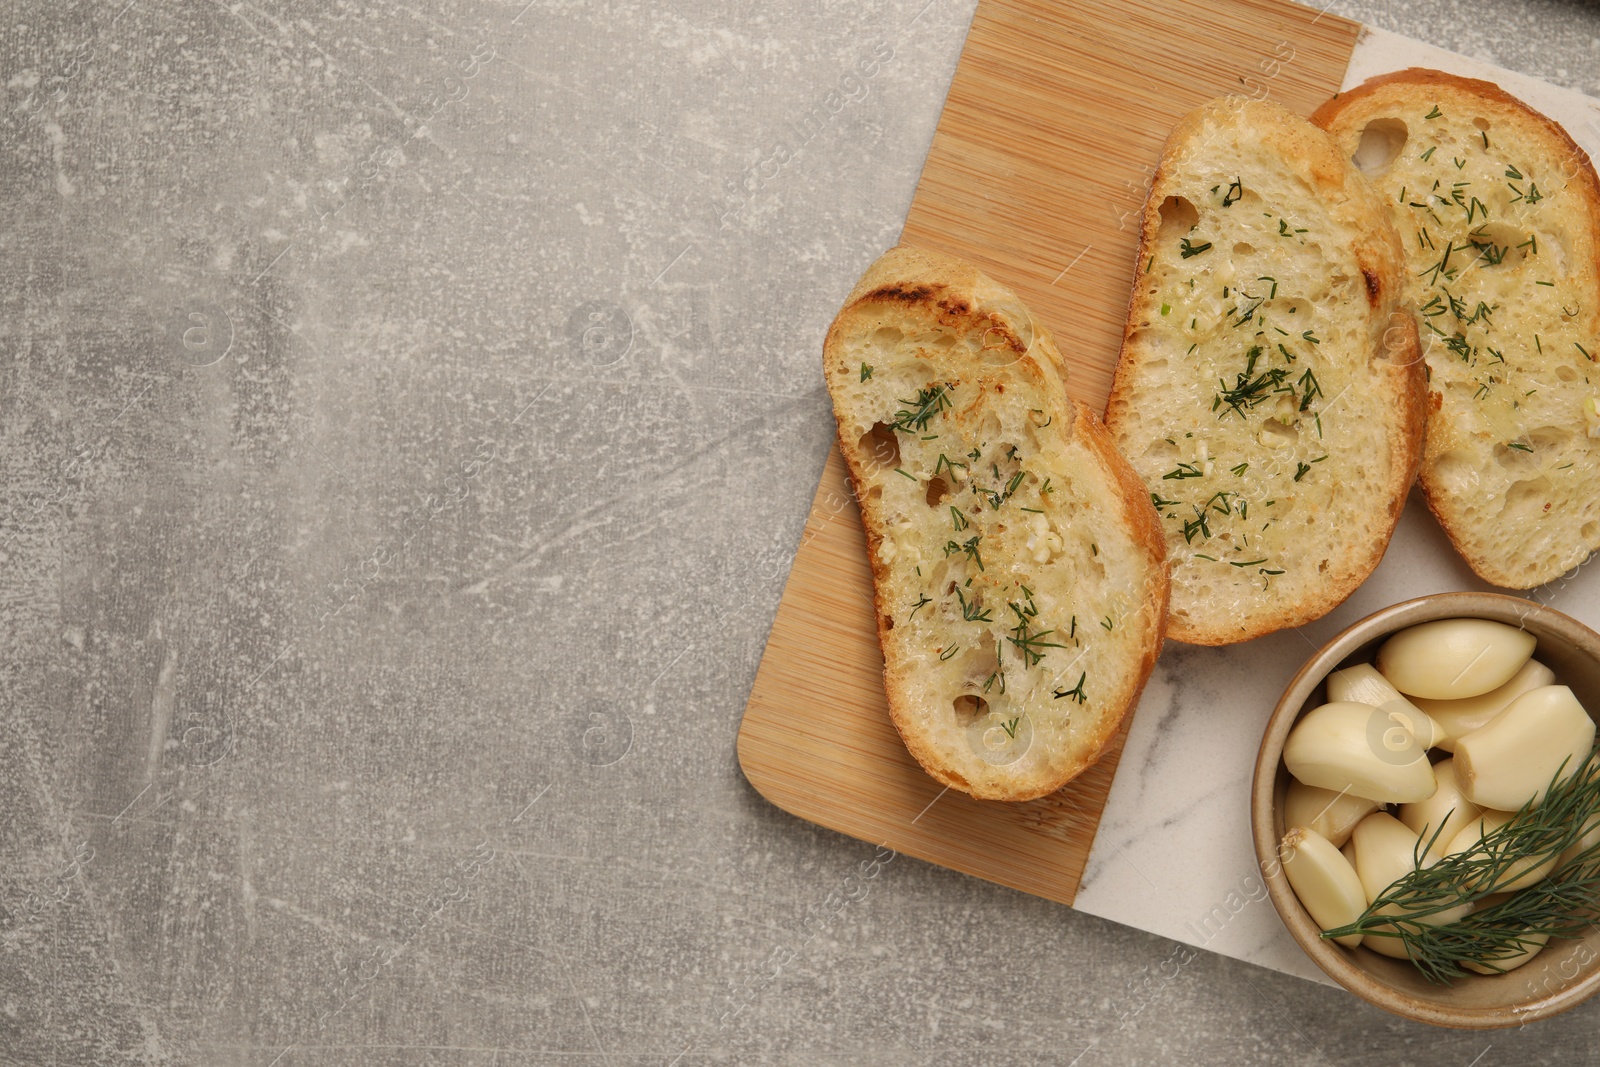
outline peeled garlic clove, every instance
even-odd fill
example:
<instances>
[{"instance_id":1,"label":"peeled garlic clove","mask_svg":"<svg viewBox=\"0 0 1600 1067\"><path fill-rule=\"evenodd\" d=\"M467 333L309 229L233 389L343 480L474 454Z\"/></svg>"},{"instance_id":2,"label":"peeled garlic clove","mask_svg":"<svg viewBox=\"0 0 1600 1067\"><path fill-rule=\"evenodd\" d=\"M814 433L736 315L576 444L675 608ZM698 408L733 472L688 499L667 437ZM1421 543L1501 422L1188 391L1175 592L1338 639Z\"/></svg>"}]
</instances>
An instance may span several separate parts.
<instances>
[{"instance_id":1,"label":"peeled garlic clove","mask_svg":"<svg viewBox=\"0 0 1600 1067\"><path fill-rule=\"evenodd\" d=\"M1363 947L1383 955L1402 960L1409 958L1404 943L1400 937L1390 934L1385 934L1374 932L1364 936L1361 943Z\"/></svg>"},{"instance_id":2,"label":"peeled garlic clove","mask_svg":"<svg viewBox=\"0 0 1600 1067\"><path fill-rule=\"evenodd\" d=\"M1378 706L1386 699L1399 693L1371 664L1359 664L1334 671L1326 677L1327 694L1330 701L1351 701Z\"/></svg>"},{"instance_id":3,"label":"peeled garlic clove","mask_svg":"<svg viewBox=\"0 0 1600 1067\"><path fill-rule=\"evenodd\" d=\"M1543 859L1535 855L1514 862L1487 887L1491 892L1513 892L1537 883L1553 870L1559 857L1551 855ZM1516 816L1512 811L1487 811L1459 832L1450 843L1447 853L1452 854L1463 852L1477 844L1481 839L1512 820Z\"/></svg>"},{"instance_id":4,"label":"peeled garlic clove","mask_svg":"<svg viewBox=\"0 0 1600 1067\"><path fill-rule=\"evenodd\" d=\"M1523 951L1505 960L1495 961L1491 964L1465 961L1461 965L1480 974L1489 974L1502 973L1519 967L1531 960L1546 944L1549 935L1528 933L1522 936L1529 944ZM1506 892L1485 896L1476 902L1476 909L1481 911L1494 907L1511 898L1515 894Z\"/></svg>"},{"instance_id":5,"label":"peeled garlic clove","mask_svg":"<svg viewBox=\"0 0 1600 1067\"><path fill-rule=\"evenodd\" d=\"M1413 703L1431 718L1442 733L1434 738L1434 746L1453 752L1457 739L1484 725L1519 696L1533 689L1554 683L1554 671L1531 658L1507 683L1480 696L1449 700L1436 700L1420 697Z\"/></svg>"},{"instance_id":6,"label":"peeled garlic clove","mask_svg":"<svg viewBox=\"0 0 1600 1067\"><path fill-rule=\"evenodd\" d=\"M1355 854L1354 864L1370 905L1402 878L1416 869L1416 855L1420 851L1418 835L1399 820L1385 812L1376 812L1362 820L1353 833L1351 840ZM1436 925L1455 921L1473 909L1469 901L1444 910L1416 916L1413 920L1419 924ZM1397 938L1370 932L1363 941L1363 945L1384 954L1405 958L1405 950ZM1408 909L1391 903L1378 910L1379 915L1409 916ZM1435 860L1424 856L1423 866L1430 866Z\"/></svg>"},{"instance_id":7,"label":"peeled garlic clove","mask_svg":"<svg viewBox=\"0 0 1600 1067\"><path fill-rule=\"evenodd\" d=\"M1549 938L1548 934L1531 932L1520 936L1526 946L1522 951L1508 958L1484 963L1473 961L1462 961L1461 966L1477 973L1488 975L1508 972L1524 965L1536 956L1545 946Z\"/></svg>"},{"instance_id":8,"label":"peeled garlic clove","mask_svg":"<svg viewBox=\"0 0 1600 1067\"><path fill-rule=\"evenodd\" d=\"M1285 797L1284 816L1285 825L1307 827L1322 835L1337 847L1343 847L1357 823L1377 809L1378 801L1305 784L1297 780L1291 780Z\"/></svg>"},{"instance_id":9,"label":"peeled garlic clove","mask_svg":"<svg viewBox=\"0 0 1600 1067\"><path fill-rule=\"evenodd\" d=\"M1527 631L1491 620L1466 618L1437 620L1412 626L1393 635L1377 650L1377 668L1399 691L1413 697L1452 699L1485 694L1508 682L1532 655L1537 640Z\"/></svg>"},{"instance_id":10,"label":"peeled garlic clove","mask_svg":"<svg viewBox=\"0 0 1600 1067\"><path fill-rule=\"evenodd\" d=\"M1399 811L1399 820L1426 844L1430 839L1433 843L1428 854L1432 862L1445 855L1449 844L1456 834L1482 814L1482 809L1462 795L1456 775L1454 760L1448 759L1432 766L1438 788L1433 796L1423 800L1401 805Z\"/></svg>"},{"instance_id":11,"label":"peeled garlic clove","mask_svg":"<svg viewBox=\"0 0 1600 1067\"><path fill-rule=\"evenodd\" d=\"M1398 959L1410 959L1403 940L1394 933L1386 934L1377 929L1363 936L1362 946L1383 955ZM1473 910L1473 903L1465 903L1457 907L1417 921L1428 923L1440 923L1454 921Z\"/></svg>"},{"instance_id":12,"label":"peeled garlic clove","mask_svg":"<svg viewBox=\"0 0 1600 1067\"><path fill-rule=\"evenodd\" d=\"M1284 746L1283 760L1291 775L1304 784L1349 794L1383 803L1405 803L1425 799L1433 794L1437 786L1425 751L1402 719L1389 716L1383 710L1354 702L1328 703L1304 715L1292 730Z\"/></svg>"},{"instance_id":13,"label":"peeled garlic clove","mask_svg":"<svg viewBox=\"0 0 1600 1067\"><path fill-rule=\"evenodd\" d=\"M1355 848L1355 866L1369 905L1395 882L1416 868L1417 835L1392 815L1379 811L1368 816L1354 829L1351 840Z\"/></svg>"},{"instance_id":14,"label":"peeled garlic clove","mask_svg":"<svg viewBox=\"0 0 1600 1067\"><path fill-rule=\"evenodd\" d=\"M1326 681L1329 702L1357 702L1379 708L1403 721L1424 749L1433 747L1442 733L1423 710L1405 697L1372 664L1360 664L1330 673Z\"/></svg>"},{"instance_id":15,"label":"peeled garlic clove","mask_svg":"<svg viewBox=\"0 0 1600 1067\"><path fill-rule=\"evenodd\" d=\"M1558 867L1564 866L1582 853L1600 843L1600 814L1596 814L1586 820L1581 836L1560 855L1557 862Z\"/></svg>"},{"instance_id":16,"label":"peeled garlic clove","mask_svg":"<svg viewBox=\"0 0 1600 1067\"><path fill-rule=\"evenodd\" d=\"M1482 807L1512 812L1530 801L1541 802L1559 767L1563 778L1570 776L1593 746L1596 726L1567 686L1543 686L1521 695L1486 725L1458 739L1454 761L1456 777L1464 796Z\"/></svg>"},{"instance_id":17,"label":"peeled garlic clove","mask_svg":"<svg viewBox=\"0 0 1600 1067\"><path fill-rule=\"evenodd\" d=\"M1326 931L1354 923L1366 909L1366 898L1356 871L1340 852L1324 837L1305 827L1293 827L1285 834L1279 849L1284 872L1299 901L1320 929ZM1336 943L1352 948L1361 943L1361 934L1352 934L1334 939Z\"/></svg>"}]
</instances>

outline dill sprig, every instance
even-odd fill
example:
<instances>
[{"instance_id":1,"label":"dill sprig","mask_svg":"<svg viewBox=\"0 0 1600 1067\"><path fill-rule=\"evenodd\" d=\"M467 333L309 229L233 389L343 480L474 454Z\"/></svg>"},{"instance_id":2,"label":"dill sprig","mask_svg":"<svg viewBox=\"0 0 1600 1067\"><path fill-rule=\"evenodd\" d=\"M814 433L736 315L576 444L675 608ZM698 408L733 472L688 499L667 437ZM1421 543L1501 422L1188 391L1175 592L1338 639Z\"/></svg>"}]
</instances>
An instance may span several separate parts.
<instances>
[{"instance_id":1,"label":"dill sprig","mask_svg":"<svg viewBox=\"0 0 1600 1067\"><path fill-rule=\"evenodd\" d=\"M950 408L951 404L947 387L942 383L937 383L919 391L918 396L912 400L898 400L907 407L894 414L894 427L902 432L923 431L933 416Z\"/></svg>"},{"instance_id":2,"label":"dill sprig","mask_svg":"<svg viewBox=\"0 0 1600 1067\"><path fill-rule=\"evenodd\" d=\"M949 470L952 478L956 480L956 468L960 467L964 473L969 469L969 465L958 461L952 462L942 451L937 460L933 477L939 477L944 470Z\"/></svg>"},{"instance_id":3,"label":"dill sprig","mask_svg":"<svg viewBox=\"0 0 1600 1067\"><path fill-rule=\"evenodd\" d=\"M1427 284L1432 285L1436 284L1441 276L1452 281L1455 273L1449 269L1449 264L1452 253L1456 250L1452 239L1447 241L1447 245L1438 263L1418 273L1418 277L1431 275Z\"/></svg>"},{"instance_id":4,"label":"dill sprig","mask_svg":"<svg viewBox=\"0 0 1600 1067\"><path fill-rule=\"evenodd\" d=\"M1183 529L1186 544L1192 544L1194 537L1198 534L1204 541L1211 536L1208 523L1208 510L1191 505L1195 510L1195 518L1184 522Z\"/></svg>"},{"instance_id":5,"label":"dill sprig","mask_svg":"<svg viewBox=\"0 0 1600 1067\"><path fill-rule=\"evenodd\" d=\"M1036 666L1043 657L1043 648L1066 648L1063 644L1042 640L1057 631L1050 629L1036 631L1032 629L1038 611L1030 595L1025 607L1013 601L1008 601L1008 605L1017 617L1017 625L1010 628L1013 635L1005 639L1017 648L1028 666Z\"/></svg>"},{"instance_id":6,"label":"dill sprig","mask_svg":"<svg viewBox=\"0 0 1600 1067\"><path fill-rule=\"evenodd\" d=\"M992 622L992 609L981 609L977 602L976 595L971 603L967 601L960 587L956 588L956 593L965 622L966 621Z\"/></svg>"},{"instance_id":7,"label":"dill sprig","mask_svg":"<svg viewBox=\"0 0 1600 1067\"><path fill-rule=\"evenodd\" d=\"M1062 699L1067 698L1074 699L1081 707L1086 701L1086 695L1084 688L1086 677L1086 671L1082 671L1076 686L1070 690L1056 688L1053 692L1053 699Z\"/></svg>"},{"instance_id":8,"label":"dill sprig","mask_svg":"<svg viewBox=\"0 0 1600 1067\"><path fill-rule=\"evenodd\" d=\"M965 553L970 562L975 562L980 571L985 569L979 546L981 535L975 535L964 542L948 541L945 545L943 551L946 558L959 552Z\"/></svg>"},{"instance_id":9,"label":"dill sprig","mask_svg":"<svg viewBox=\"0 0 1600 1067\"><path fill-rule=\"evenodd\" d=\"M1246 411L1255 407L1273 393L1286 391L1284 385L1289 373L1285 368L1275 366L1256 375L1256 368L1264 350L1258 345L1250 348L1247 353L1245 370L1237 374L1233 385L1229 386L1225 379L1218 379L1218 391L1214 398L1212 408L1213 412L1223 409L1219 418L1224 417L1231 411L1243 418Z\"/></svg>"},{"instance_id":10,"label":"dill sprig","mask_svg":"<svg viewBox=\"0 0 1600 1067\"><path fill-rule=\"evenodd\" d=\"M1452 854L1425 868L1419 866L1443 829L1442 824L1426 842L1419 838L1413 857L1419 865L1380 894L1354 923L1322 933L1328 939L1357 934L1399 938L1414 966L1431 982L1446 985L1464 974L1458 965L1469 960L1493 968L1549 938L1573 938L1600 924L1600 843L1585 849L1541 880L1500 903L1434 926L1423 920L1493 894L1515 866L1533 866L1565 851L1585 834L1588 821L1600 808L1600 749L1592 749L1565 779L1566 761L1556 773L1542 803L1527 802L1512 819L1462 852Z\"/></svg>"},{"instance_id":11,"label":"dill sprig","mask_svg":"<svg viewBox=\"0 0 1600 1067\"><path fill-rule=\"evenodd\" d=\"M1316 398L1323 396L1320 384L1313 371L1308 368L1299 379L1298 383L1302 392L1302 399L1299 405L1299 412L1306 412Z\"/></svg>"}]
</instances>

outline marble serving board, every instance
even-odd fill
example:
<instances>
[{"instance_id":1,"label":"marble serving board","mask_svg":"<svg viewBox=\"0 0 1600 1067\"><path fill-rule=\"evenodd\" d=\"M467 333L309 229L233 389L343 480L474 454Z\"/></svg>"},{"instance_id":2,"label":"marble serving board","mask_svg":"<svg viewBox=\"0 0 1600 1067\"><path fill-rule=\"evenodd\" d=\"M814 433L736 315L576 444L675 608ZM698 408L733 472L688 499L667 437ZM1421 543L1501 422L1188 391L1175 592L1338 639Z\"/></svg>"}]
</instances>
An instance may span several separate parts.
<instances>
[{"instance_id":1,"label":"marble serving board","mask_svg":"<svg viewBox=\"0 0 1600 1067\"><path fill-rule=\"evenodd\" d=\"M1311 651L1357 620L1392 603L1436 592L1467 590L1506 592L1481 582L1457 556L1415 490L1378 570L1340 607L1316 623L1222 650L1168 643L1136 712L1074 907L1222 954L1332 984L1293 943L1266 897L1255 862L1248 821L1250 778L1264 722L1290 678ZM1491 81L1560 122L1592 158L1600 158L1600 101L1391 33L1364 28L1340 89L1348 89L1375 75L1412 66L1426 66ZM1593 557L1585 566L1545 586L1520 594L1600 629L1600 563Z\"/></svg>"},{"instance_id":2,"label":"marble serving board","mask_svg":"<svg viewBox=\"0 0 1600 1067\"><path fill-rule=\"evenodd\" d=\"M740 732L740 762L754 787L785 810L851 835L1193 945L1316 980L1327 981L1291 941L1270 904L1257 871L1247 818L1251 768L1265 721L1288 679L1311 652L1347 625L1388 604L1437 591L1489 589L1458 559L1418 496L1412 497L1380 568L1343 606L1316 623L1222 650L1168 643L1139 705L1102 763L1056 796L1025 805L988 805L940 790L907 757L886 717L862 536L837 453L830 456ZM1172 120L1199 101L1229 92L1268 95L1305 114L1329 95L1380 73L1421 64L1493 81L1556 119L1593 155L1600 153L1600 102L1399 36L1351 24L1316 11L1262 0L1206 5L1199 25L1170 17L1172 4L1043 5L1019 0L983 0L978 10L902 240L969 256L1022 295L1065 344L1078 396L1101 405L1114 360L1135 236L1128 223ZM1589 566L1524 596L1600 628L1600 567ZM1184 25L1184 45L1150 78L1139 55L1104 43L1117 33L1171 34ZM989 107L1016 108L1009 155L972 136L980 96ZM1056 128L1007 92L1008 77L1070 97L1050 103ZM1093 205L1041 202L1065 187L1091 190ZM1241 21L1232 52L1207 53L1210 33L1224 41L1230 17ZM1077 222L1068 235L1046 223L1053 210ZM1114 9L1121 21L1086 35L1094 18L1110 19Z\"/></svg>"}]
</instances>

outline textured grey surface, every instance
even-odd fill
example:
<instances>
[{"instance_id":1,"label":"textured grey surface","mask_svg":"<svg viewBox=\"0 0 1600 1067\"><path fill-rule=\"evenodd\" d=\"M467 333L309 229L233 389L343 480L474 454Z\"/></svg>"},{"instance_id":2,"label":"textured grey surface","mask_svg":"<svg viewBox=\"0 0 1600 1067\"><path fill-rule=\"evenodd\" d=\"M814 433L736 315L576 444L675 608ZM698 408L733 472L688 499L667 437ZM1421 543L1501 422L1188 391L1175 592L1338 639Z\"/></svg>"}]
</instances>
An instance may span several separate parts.
<instances>
[{"instance_id":1,"label":"textured grey surface","mask_svg":"<svg viewBox=\"0 0 1600 1067\"><path fill-rule=\"evenodd\" d=\"M898 234L973 9L970 0L850 4L558 3L118 0L9 6L0 45L0 708L0 1063L115 1065L885 1063L1522 1063L1587 1061L1600 1004L1513 1034L1457 1035L1403 1023L1335 991L1193 950L905 858L874 862L874 850L771 809L741 779L732 742L832 432L816 359L823 327L859 271ZM1333 10L1599 95L1600 11L1546 0L1335 2Z\"/></svg>"}]
</instances>

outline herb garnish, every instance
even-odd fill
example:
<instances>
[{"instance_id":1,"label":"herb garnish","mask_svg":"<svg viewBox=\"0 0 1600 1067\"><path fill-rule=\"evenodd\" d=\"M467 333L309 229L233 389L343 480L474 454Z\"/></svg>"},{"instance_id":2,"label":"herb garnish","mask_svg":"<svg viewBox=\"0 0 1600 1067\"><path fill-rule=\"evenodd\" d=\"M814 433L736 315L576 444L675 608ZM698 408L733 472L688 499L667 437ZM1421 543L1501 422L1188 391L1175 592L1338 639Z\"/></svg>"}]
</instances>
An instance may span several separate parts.
<instances>
[{"instance_id":1,"label":"herb garnish","mask_svg":"<svg viewBox=\"0 0 1600 1067\"><path fill-rule=\"evenodd\" d=\"M964 552L969 560L976 563L980 571L985 569L978 545L981 539L981 535L976 535L964 542L948 541L944 547L944 556L948 557L958 552Z\"/></svg>"},{"instance_id":2,"label":"herb garnish","mask_svg":"<svg viewBox=\"0 0 1600 1067\"><path fill-rule=\"evenodd\" d=\"M1053 693L1053 699L1059 699L1068 698L1075 699L1079 705L1085 704L1086 698L1084 688L1086 677L1086 671L1080 673L1080 677L1075 687L1071 690L1056 689Z\"/></svg>"},{"instance_id":3,"label":"herb garnish","mask_svg":"<svg viewBox=\"0 0 1600 1067\"><path fill-rule=\"evenodd\" d=\"M961 608L964 620L971 622L992 622L992 609L980 609L975 599L970 605L966 600L959 585L956 590L957 597Z\"/></svg>"},{"instance_id":4,"label":"herb garnish","mask_svg":"<svg viewBox=\"0 0 1600 1067\"><path fill-rule=\"evenodd\" d=\"M1033 631L1032 626L1038 611L1030 596L1025 608L1012 600L1007 603L1018 619L1017 625L1011 628L1012 636L1005 639L1018 648L1028 666L1036 666L1043 657L1043 649L1068 647L1062 644L1042 640L1056 631L1052 629Z\"/></svg>"},{"instance_id":5,"label":"herb garnish","mask_svg":"<svg viewBox=\"0 0 1600 1067\"><path fill-rule=\"evenodd\" d=\"M1538 807L1527 804L1509 821L1468 848L1422 868L1420 862L1437 841L1439 830L1427 842L1419 839L1414 856L1420 865L1381 893L1353 924L1322 932L1329 939L1356 934L1398 938L1412 962L1430 982L1446 985L1462 975L1459 964L1471 960L1493 968L1552 938L1573 938L1600 924L1600 845L1589 846L1540 881L1498 904L1480 908L1454 921L1430 924L1427 918L1489 896L1514 867L1537 864L1541 859L1560 854L1582 837L1590 818L1600 807L1600 766L1592 749L1566 778L1564 762Z\"/></svg>"},{"instance_id":6,"label":"herb garnish","mask_svg":"<svg viewBox=\"0 0 1600 1067\"><path fill-rule=\"evenodd\" d=\"M1299 408L1299 412L1306 412L1314 399L1323 395L1320 385L1312 370L1307 368L1298 382L1302 394L1302 398Z\"/></svg>"},{"instance_id":7,"label":"herb garnish","mask_svg":"<svg viewBox=\"0 0 1600 1067\"><path fill-rule=\"evenodd\" d=\"M937 460L934 473L934 477L938 477L944 469L948 469L951 473L953 479L955 477L955 467L961 467L964 471L968 469L968 465L963 463L955 462L950 461L942 452Z\"/></svg>"},{"instance_id":8,"label":"herb garnish","mask_svg":"<svg viewBox=\"0 0 1600 1067\"><path fill-rule=\"evenodd\" d=\"M942 383L936 383L920 391L914 400L898 400L906 409L896 412L894 418L894 427L902 432L923 431L934 415L951 407L947 386Z\"/></svg>"},{"instance_id":9,"label":"herb garnish","mask_svg":"<svg viewBox=\"0 0 1600 1067\"><path fill-rule=\"evenodd\" d=\"M1289 372L1281 367L1268 369L1257 376L1255 369L1263 351L1260 345L1250 347L1246 355L1246 368L1236 375L1235 383L1230 387L1223 378L1218 381L1219 391L1214 398L1212 408L1214 412L1226 405L1228 409L1243 417L1246 411L1255 407L1272 393L1284 391L1283 386ZM1220 417L1225 417L1228 411L1224 410Z\"/></svg>"}]
</instances>

